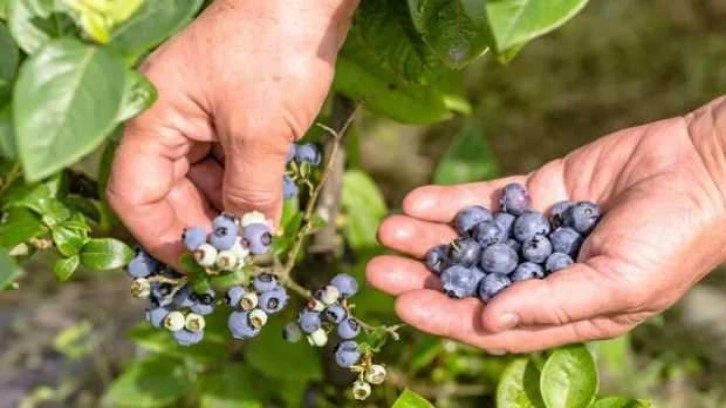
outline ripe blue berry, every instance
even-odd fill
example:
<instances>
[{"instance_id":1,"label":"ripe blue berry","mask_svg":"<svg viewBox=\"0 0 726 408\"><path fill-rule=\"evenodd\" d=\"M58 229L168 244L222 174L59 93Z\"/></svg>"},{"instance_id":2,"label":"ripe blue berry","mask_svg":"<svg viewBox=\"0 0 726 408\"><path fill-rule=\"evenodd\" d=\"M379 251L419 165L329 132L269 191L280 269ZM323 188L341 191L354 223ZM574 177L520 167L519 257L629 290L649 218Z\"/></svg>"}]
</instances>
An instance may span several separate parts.
<instances>
[{"instance_id":1,"label":"ripe blue berry","mask_svg":"<svg viewBox=\"0 0 726 408\"><path fill-rule=\"evenodd\" d=\"M236 241L237 237L237 229L236 225L232 223L228 226L219 226L215 228L209 238L209 243L215 248L220 251L227 250L231 249L234 245Z\"/></svg>"},{"instance_id":2,"label":"ripe blue berry","mask_svg":"<svg viewBox=\"0 0 726 408\"><path fill-rule=\"evenodd\" d=\"M340 338L345 339L352 339L358 336L361 330L359 322L355 318L349 317L340 322L337 326L337 333Z\"/></svg>"},{"instance_id":3,"label":"ripe blue berry","mask_svg":"<svg viewBox=\"0 0 726 408\"><path fill-rule=\"evenodd\" d=\"M174 289L172 285L168 283L158 283L154 282L156 283L152 283L151 296L150 295L151 301L160 306L167 306L171 305L173 301L173 297L171 295Z\"/></svg>"},{"instance_id":4,"label":"ripe blue berry","mask_svg":"<svg viewBox=\"0 0 726 408\"><path fill-rule=\"evenodd\" d=\"M568 209L564 215L564 225L572 228L578 232L583 234L587 234L594 228L600 217L601 212L599 206L595 203L583 201L584 202L579 202Z\"/></svg>"},{"instance_id":5,"label":"ripe blue berry","mask_svg":"<svg viewBox=\"0 0 726 408\"><path fill-rule=\"evenodd\" d=\"M553 251L568 254L572 259L576 258L583 240L582 236L578 232L571 228L567 227L560 227L552 232L549 237L553 247Z\"/></svg>"},{"instance_id":6,"label":"ripe blue berry","mask_svg":"<svg viewBox=\"0 0 726 408\"><path fill-rule=\"evenodd\" d=\"M280 286L278 286L272 290L262 293L259 297L259 307L264 311L269 314L277 313L283 309L286 305L288 301L288 295L284 288Z\"/></svg>"},{"instance_id":7,"label":"ripe blue berry","mask_svg":"<svg viewBox=\"0 0 726 408\"><path fill-rule=\"evenodd\" d=\"M247 226L244 230L243 237L248 246L251 253L255 255L264 254L268 252L272 241L272 236L270 228L267 224L260 223L256 223Z\"/></svg>"},{"instance_id":8,"label":"ripe blue berry","mask_svg":"<svg viewBox=\"0 0 726 408\"><path fill-rule=\"evenodd\" d=\"M447 266L447 259L448 245L440 245L435 247L428 251L425 257L425 263L429 270L438 275L441 274L442 270Z\"/></svg>"},{"instance_id":9,"label":"ripe blue berry","mask_svg":"<svg viewBox=\"0 0 726 408\"><path fill-rule=\"evenodd\" d=\"M544 278L545 274L544 268L540 265L532 262L525 262L518 265L514 272L510 275L511 281L521 281L533 279L540 279Z\"/></svg>"},{"instance_id":10,"label":"ripe blue berry","mask_svg":"<svg viewBox=\"0 0 726 408\"><path fill-rule=\"evenodd\" d=\"M536 236L522 244L521 252L524 259L531 262L538 263L543 263L553 251L552 245L548 238L542 235L536 235Z\"/></svg>"},{"instance_id":11,"label":"ripe blue berry","mask_svg":"<svg viewBox=\"0 0 726 408\"><path fill-rule=\"evenodd\" d=\"M548 257L545 263L545 270L549 273L553 273L565 268L574 263L572 259L569 255L557 252L555 252Z\"/></svg>"},{"instance_id":12,"label":"ripe blue berry","mask_svg":"<svg viewBox=\"0 0 726 408\"><path fill-rule=\"evenodd\" d=\"M531 199L524 186L518 183L511 183L504 187L502 191L502 195L500 199L500 203L502 210L514 215L520 215L529 209L531 204Z\"/></svg>"},{"instance_id":13,"label":"ripe blue berry","mask_svg":"<svg viewBox=\"0 0 726 408\"><path fill-rule=\"evenodd\" d=\"M202 293L192 293L191 298L194 303L190 308L191 311L197 314L202 315L206 315L211 314L214 310L214 305L215 295L214 291L210 290L208 292Z\"/></svg>"},{"instance_id":14,"label":"ripe blue berry","mask_svg":"<svg viewBox=\"0 0 726 408\"><path fill-rule=\"evenodd\" d=\"M481 247L477 241L472 238L461 238L456 240L451 244L448 257L453 264L461 264L466 266L470 266L478 262L481 252Z\"/></svg>"},{"instance_id":15,"label":"ripe blue berry","mask_svg":"<svg viewBox=\"0 0 726 408\"><path fill-rule=\"evenodd\" d=\"M294 343L298 341L302 338L302 333L297 323L292 322L287 324L283 330L283 339L289 342Z\"/></svg>"},{"instance_id":16,"label":"ripe blue berry","mask_svg":"<svg viewBox=\"0 0 726 408\"><path fill-rule=\"evenodd\" d=\"M516 218L517 217L513 215L505 212L499 212L494 215L494 221L499 227L505 239L511 236L513 224Z\"/></svg>"},{"instance_id":17,"label":"ripe blue berry","mask_svg":"<svg viewBox=\"0 0 726 408\"><path fill-rule=\"evenodd\" d=\"M541 213L530 211L525 212L516 219L513 226L513 234L516 239L521 242L527 241L538 235L547 235L550 231L550 226L546 217Z\"/></svg>"},{"instance_id":18,"label":"ripe blue berry","mask_svg":"<svg viewBox=\"0 0 726 408\"><path fill-rule=\"evenodd\" d=\"M314 332L320 328L322 324L321 320L320 313L308 310L303 310L298 316L298 323L301 329L304 333L309 334Z\"/></svg>"},{"instance_id":19,"label":"ripe blue berry","mask_svg":"<svg viewBox=\"0 0 726 408\"><path fill-rule=\"evenodd\" d=\"M322 313L323 317L328 321L335 324L338 324L346 318L347 314L345 309L339 304L332 304L325 309Z\"/></svg>"},{"instance_id":20,"label":"ripe blue berry","mask_svg":"<svg viewBox=\"0 0 726 408\"><path fill-rule=\"evenodd\" d=\"M495 244L487 248L482 252L481 259L481 268L487 273L494 273L509 274L515 269L518 263L518 257L516 252L512 248L505 244Z\"/></svg>"},{"instance_id":21,"label":"ripe blue berry","mask_svg":"<svg viewBox=\"0 0 726 408\"><path fill-rule=\"evenodd\" d=\"M183 245L190 251L194 251L198 249L202 244L206 243L207 236L206 232L203 228L199 227L191 227L184 230L182 237Z\"/></svg>"},{"instance_id":22,"label":"ripe blue berry","mask_svg":"<svg viewBox=\"0 0 726 408\"><path fill-rule=\"evenodd\" d=\"M186 347L192 345L197 344L202 341L203 337L203 331L192 332L185 329L173 332L173 337L178 345Z\"/></svg>"},{"instance_id":23,"label":"ripe blue berry","mask_svg":"<svg viewBox=\"0 0 726 408\"><path fill-rule=\"evenodd\" d=\"M447 295L453 298L463 298L475 294L477 286L485 274L477 268L473 267L467 267L460 265L455 265L446 269L442 272L440 277L444 291Z\"/></svg>"},{"instance_id":24,"label":"ripe blue berry","mask_svg":"<svg viewBox=\"0 0 726 408\"><path fill-rule=\"evenodd\" d=\"M159 307L148 310L148 320L154 328L162 328L164 320L170 312L170 310L163 307Z\"/></svg>"},{"instance_id":25,"label":"ripe blue berry","mask_svg":"<svg viewBox=\"0 0 726 408\"><path fill-rule=\"evenodd\" d=\"M493 273L486 276L482 281L479 287L479 296L483 301L487 302L494 298L498 294L512 284L511 280L505 274Z\"/></svg>"},{"instance_id":26,"label":"ripe blue berry","mask_svg":"<svg viewBox=\"0 0 726 408\"><path fill-rule=\"evenodd\" d=\"M337 364L341 367L346 368L354 365L360 360L361 354L359 350L356 342L349 340L341 342L336 348L335 351L335 359Z\"/></svg>"},{"instance_id":27,"label":"ripe blue berry","mask_svg":"<svg viewBox=\"0 0 726 408\"><path fill-rule=\"evenodd\" d=\"M521 248L521 244L516 240L512 238L510 238L503 242L503 243L511 248L518 254Z\"/></svg>"},{"instance_id":28,"label":"ripe blue berry","mask_svg":"<svg viewBox=\"0 0 726 408\"><path fill-rule=\"evenodd\" d=\"M146 252L139 248L137 248L135 257L130 262L127 269L127 274L132 278L136 279L149 277L150 275L154 274L159 265L157 261Z\"/></svg>"},{"instance_id":29,"label":"ripe blue berry","mask_svg":"<svg viewBox=\"0 0 726 408\"><path fill-rule=\"evenodd\" d=\"M186 285L177 292L174 296L172 301L172 305L176 308L186 308L190 307L194 304L194 300L192 295L193 293L191 286Z\"/></svg>"},{"instance_id":30,"label":"ripe blue berry","mask_svg":"<svg viewBox=\"0 0 726 408\"><path fill-rule=\"evenodd\" d=\"M315 145L311 144L303 144L297 146L295 153L295 160L300 164L304 163L308 163L315 166L319 165L322 159L321 155L319 151Z\"/></svg>"},{"instance_id":31,"label":"ripe blue berry","mask_svg":"<svg viewBox=\"0 0 726 408\"><path fill-rule=\"evenodd\" d=\"M358 292L359 288L358 282L355 278L348 274L340 273L334 277L329 284L337 288L339 292L341 297L345 298L349 298L353 296Z\"/></svg>"},{"instance_id":32,"label":"ripe blue berry","mask_svg":"<svg viewBox=\"0 0 726 408\"><path fill-rule=\"evenodd\" d=\"M253 283L253 287L257 293L263 293L274 289L279 286L276 279L273 274L266 273L258 275L254 278Z\"/></svg>"},{"instance_id":33,"label":"ripe blue berry","mask_svg":"<svg viewBox=\"0 0 726 408\"><path fill-rule=\"evenodd\" d=\"M246 292L244 288L240 286L234 286L229 288L226 295L226 302L230 307L235 308L240 308L242 299Z\"/></svg>"},{"instance_id":34,"label":"ripe blue berry","mask_svg":"<svg viewBox=\"0 0 726 408\"><path fill-rule=\"evenodd\" d=\"M218 228L226 228L232 232L236 235L238 232L237 222L234 216L227 213L223 213L213 219L212 224L212 229L214 230Z\"/></svg>"},{"instance_id":35,"label":"ripe blue berry","mask_svg":"<svg viewBox=\"0 0 726 408\"><path fill-rule=\"evenodd\" d=\"M484 221L488 221L492 220L492 216L489 210L479 205L473 205L475 206L468 207L459 212L456 216L454 221L454 225L457 231L462 235L466 235L472 231L475 226Z\"/></svg>"},{"instance_id":36,"label":"ripe blue berry","mask_svg":"<svg viewBox=\"0 0 726 408\"><path fill-rule=\"evenodd\" d=\"M480 223L474 228L473 233L474 236L478 242L483 248L494 244L505 238L504 232L498 224L493 220L488 220Z\"/></svg>"},{"instance_id":37,"label":"ripe blue berry","mask_svg":"<svg viewBox=\"0 0 726 408\"><path fill-rule=\"evenodd\" d=\"M249 313L245 311L235 311L230 314L228 318L228 327L234 338L239 339L245 339L254 337L258 335L260 330L259 328L255 328L249 321Z\"/></svg>"},{"instance_id":38,"label":"ripe blue berry","mask_svg":"<svg viewBox=\"0 0 726 408\"><path fill-rule=\"evenodd\" d=\"M564 214L567 210L575 204L574 202L568 200L564 201L561 201L553 205L550 210L550 221L554 228L560 227L563 223Z\"/></svg>"},{"instance_id":39,"label":"ripe blue berry","mask_svg":"<svg viewBox=\"0 0 726 408\"><path fill-rule=\"evenodd\" d=\"M291 199L295 197L299 194L299 189L294 180L288 175L283 175L283 200L287 200Z\"/></svg>"}]
</instances>

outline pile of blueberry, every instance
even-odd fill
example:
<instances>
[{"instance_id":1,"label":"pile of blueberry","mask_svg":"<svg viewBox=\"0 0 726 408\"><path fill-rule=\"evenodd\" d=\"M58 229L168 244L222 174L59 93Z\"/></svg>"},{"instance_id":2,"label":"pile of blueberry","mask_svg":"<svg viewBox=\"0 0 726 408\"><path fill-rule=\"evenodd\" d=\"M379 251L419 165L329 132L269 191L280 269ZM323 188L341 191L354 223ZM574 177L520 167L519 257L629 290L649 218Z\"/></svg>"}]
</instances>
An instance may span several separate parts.
<instances>
[{"instance_id":1,"label":"pile of blueberry","mask_svg":"<svg viewBox=\"0 0 726 408\"><path fill-rule=\"evenodd\" d=\"M267 322L268 316L280 312L287 305L289 297L285 288L279 284L274 276L270 274L262 274L255 277L251 285L247 287L239 286L233 286L227 291L226 302L233 310L228 319L228 327L233 337L242 340L252 338L258 335L261 329Z\"/></svg>"},{"instance_id":2,"label":"pile of blueberry","mask_svg":"<svg viewBox=\"0 0 726 408\"><path fill-rule=\"evenodd\" d=\"M290 169L283 177L283 196L285 200L291 199L297 196L299 192L299 188L296 181L305 176L308 166L316 167L319 166L322 160L322 156L318 148L312 144L303 144L299 145L293 144L291 147L286 159L286 163Z\"/></svg>"},{"instance_id":3,"label":"pile of blueberry","mask_svg":"<svg viewBox=\"0 0 726 408\"><path fill-rule=\"evenodd\" d=\"M487 302L514 282L532 279L541 279L574 263L583 242L598 222L601 212L597 204L586 201L579 202L565 201L558 203L552 207L549 218L542 213L531 210L531 198L523 185L515 183L504 186L500 200L501 211L494 214L482 206L477 205L466 208L455 215L454 226L460 236L451 243L432 248L426 255L426 266L439 276L445 293L454 298L477 296Z\"/></svg>"}]
</instances>

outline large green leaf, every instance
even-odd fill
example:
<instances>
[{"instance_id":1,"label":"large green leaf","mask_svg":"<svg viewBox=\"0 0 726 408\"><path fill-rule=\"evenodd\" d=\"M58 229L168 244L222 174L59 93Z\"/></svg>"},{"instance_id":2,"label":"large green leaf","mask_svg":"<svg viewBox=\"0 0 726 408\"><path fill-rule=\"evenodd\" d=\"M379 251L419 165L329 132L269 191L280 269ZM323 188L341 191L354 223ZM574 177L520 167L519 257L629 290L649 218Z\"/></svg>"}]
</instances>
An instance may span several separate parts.
<instances>
[{"instance_id":1,"label":"large green leaf","mask_svg":"<svg viewBox=\"0 0 726 408\"><path fill-rule=\"evenodd\" d=\"M15 138L13 128L12 120L11 105L9 104L4 107L0 107L0 157L15 158L17 153L17 149L15 143Z\"/></svg>"},{"instance_id":2,"label":"large green leaf","mask_svg":"<svg viewBox=\"0 0 726 408\"><path fill-rule=\"evenodd\" d=\"M15 262L8 254L4 249L0 248L0 291L4 290L12 284L19 277L22 272L21 268Z\"/></svg>"},{"instance_id":3,"label":"large green leaf","mask_svg":"<svg viewBox=\"0 0 726 408\"><path fill-rule=\"evenodd\" d=\"M304 341L293 343L286 342L281 335L285 324L279 319L272 319L261 332L259 336L249 341L249 343L244 349L245 360L249 365L269 378L276 379L317 380L321 379L323 374L322 368L318 354Z\"/></svg>"},{"instance_id":4,"label":"large green leaf","mask_svg":"<svg viewBox=\"0 0 726 408\"><path fill-rule=\"evenodd\" d=\"M520 358L510 363L502 374L497 388L496 403L498 408L544 408L544 404L539 389L539 383L540 375L539 371L533 363L527 358Z\"/></svg>"},{"instance_id":5,"label":"large green leaf","mask_svg":"<svg viewBox=\"0 0 726 408\"><path fill-rule=\"evenodd\" d=\"M80 252L80 257L81 265L87 268L98 270L108 270L122 267L129 263L133 257L134 253L132 249L124 243L115 239L109 238L92 239L84 245Z\"/></svg>"},{"instance_id":6,"label":"large green leaf","mask_svg":"<svg viewBox=\"0 0 726 408\"><path fill-rule=\"evenodd\" d=\"M485 3L486 18L491 36L492 45L499 53L543 35L559 27L579 12L586 5L588 0L494 0L482 1L466 0L468 10L480 10L480 3Z\"/></svg>"},{"instance_id":7,"label":"large green leaf","mask_svg":"<svg viewBox=\"0 0 726 408\"><path fill-rule=\"evenodd\" d=\"M26 179L37 180L47 176L74 162L97 147L114 128L123 102L125 86L124 62L120 57L102 48L88 45L72 39L61 39L49 44L24 64L17 83L14 96L13 114L19 155L24 167Z\"/></svg>"},{"instance_id":8,"label":"large green leaf","mask_svg":"<svg viewBox=\"0 0 726 408\"><path fill-rule=\"evenodd\" d=\"M587 408L596 397L599 385L598 373L592 354L584 345L575 345L557 349L552 353L543 366L540 378L540 389L546 408Z\"/></svg>"},{"instance_id":9,"label":"large green leaf","mask_svg":"<svg viewBox=\"0 0 726 408\"><path fill-rule=\"evenodd\" d=\"M264 405L260 401L259 390L254 383L260 380L249 367L239 363L226 364L221 370L202 378L201 387L201 408L262 408Z\"/></svg>"},{"instance_id":10,"label":"large green leaf","mask_svg":"<svg viewBox=\"0 0 726 408\"><path fill-rule=\"evenodd\" d=\"M465 10L461 0L407 0L414 25L424 40L449 67L456 69L461 69L482 55L487 50L485 29L479 24L472 20Z\"/></svg>"},{"instance_id":11,"label":"large green leaf","mask_svg":"<svg viewBox=\"0 0 726 408\"><path fill-rule=\"evenodd\" d=\"M101 405L105 407L120 408L118 407L140 408L161 407L169 405L186 394L192 384L190 376L181 360L162 355L156 355L135 363L124 370L122 375L112 383L111 387L103 397Z\"/></svg>"},{"instance_id":12,"label":"large green leaf","mask_svg":"<svg viewBox=\"0 0 726 408\"><path fill-rule=\"evenodd\" d=\"M38 51L53 38L78 32L70 16L58 12L56 7L55 0L8 0L7 9L7 17L9 30L20 48L28 54L33 54Z\"/></svg>"},{"instance_id":13,"label":"large green leaf","mask_svg":"<svg viewBox=\"0 0 726 408\"><path fill-rule=\"evenodd\" d=\"M345 173L343 181L342 204L347 217L346 236L352 248L359 250L377 246L377 230L380 223L387 213L386 205L380 190L373 180L365 172L358 170L351 170Z\"/></svg>"},{"instance_id":14,"label":"large green leaf","mask_svg":"<svg viewBox=\"0 0 726 408\"><path fill-rule=\"evenodd\" d=\"M23 208L10 208L0 220L0 247L12 248L31 239L40 235L45 232L41 219L30 211Z\"/></svg>"},{"instance_id":15,"label":"large green leaf","mask_svg":"<svg viewBox=\"0 0 726 408\"><path fill-rule=\"evenodd\" d=\"M203 0L147 0L129 19L115 29L112 33L109 45L117 49L126 55L133 57L139 56L157 45L184 26L190 21L203 4Z\"/></svg>"},{"instance_id":16,"label":"large green leaf","mask_svg":"<svg viewBox=\"0 0 726 408\"><path fill-rule=\"evenodd\" d=\"M601 398L594 402L589 408L648 408L652 406L650 402L642 400L638 400L622 397L616 396L607 397Z\"/></svg>"},{"instance_id":17,"label":"large green leaf","mask_svg":"<svg viewBox=\"0 0 726 408\"><path fill-rule=\"evenodd\" d=\"M433 182L437 184L450 185L484 180L494 178L499 174L495 157L483 134L482 129L470 123L465 125L455 137L450 147L436 167L433 177Z\"/></svg>"},{"instance_id":18,"label":"large green leaf","mask_svg":"<svg viewBox=\"0 0 726 408\"><path fill-rule=\"evenodd\" d=\"M392 408L434 408L434 405L418 394L406 388L397 399L393 404Z\"/></svg>"},{"instance_id":19,"label":"large green leaf","mask_svg":"<svg viewBox=\"0 0 726 408\"><path fill-rule=\"evenodd\" d=\"M16 73L19 62L20 54L18 49L10 33L5 25L0 22L0 106L6 103L8 99Z\"/></svg>"}]
</instances>

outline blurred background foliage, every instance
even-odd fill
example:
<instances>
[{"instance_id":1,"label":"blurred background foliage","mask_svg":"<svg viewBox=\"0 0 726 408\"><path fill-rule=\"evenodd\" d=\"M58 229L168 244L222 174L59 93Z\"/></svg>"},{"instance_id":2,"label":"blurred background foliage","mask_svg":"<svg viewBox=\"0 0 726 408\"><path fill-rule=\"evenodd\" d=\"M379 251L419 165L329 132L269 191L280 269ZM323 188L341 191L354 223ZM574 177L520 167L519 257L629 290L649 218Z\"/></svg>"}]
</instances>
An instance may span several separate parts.
<instances>
[{"instance_id":1,"label":"blurred background foliage","mask_svg":"<svg viewBox=\"0 0 726 408\"><path fill-rule=\"evenodd\" d=\"M347 218L350 243L356 246L355 256L344 268L362 278L365 260L380 250L373 245L376 223L389 210L396 211L407 190L427 182L452 183L527 172L599 136L618 129L686 112L726 92L726 3L720 0L593 0L581 14L559 30L526 46L515 60L504 66L492 58L484 58L466 71L466 92L473 105L473 113L432 126L406 126L368 114L358 122L348 142L350 164L369 172L382 191L381 196L363 172L348 172L343 204L349 214L356 214L356 206L366 206L367 219ZM97 406L101 398L123 398L139 386L136 379L147 370L167 374L144 380L159 383L158 389L180 389L196 384L195 377L215 384L185 403L216 407L247 394L246 406L257 407L254 396L294 406L342 406L335 384L348 384L348 379L308 351L299 353L287 346L275 347L277 331L271 326L263 337L243 349L226 350L226 343L211 341L184 356L145 359L143 365L131 365L135 358L156 351L171 351L167 344L136 327L130 333L143 346L137 349L126 336L143 315L143 302L129 301L126 279L121 272L114 275L80 271L71 283L57 286L42 257L26 267L28 275L21 283L23 289L0 296L0 406ZM726 309L726 279L723 271L717 271L670 311L642 325L628 336L594 345L600 369L603 393L651 399L656 407L723 407L726 403L726 325L721 312ZM391 380L371 406L391 404L402 387L410 387L442 407L491 406L499 377L511 357L493 357L448 341L441 341L404 328L402 342L386 346L380 359L391 366ZM368 289L357 301L362 314L385 320L393 320L391 299ZM313 256L303 266L311 284L316 283L317 263ZM174 392L151 396L158 401L175 402ZM109 393L109 386L125 367L132 367ZM260 357L288 349L289 353L273 360ZM265 376L274 379L267 388L257 386ZM215 367L214 376L205 376L202 367ZM324 374L335 383L320 382ZM182 365L169 362L181 357Z\"/></svg>"}]
</instances>

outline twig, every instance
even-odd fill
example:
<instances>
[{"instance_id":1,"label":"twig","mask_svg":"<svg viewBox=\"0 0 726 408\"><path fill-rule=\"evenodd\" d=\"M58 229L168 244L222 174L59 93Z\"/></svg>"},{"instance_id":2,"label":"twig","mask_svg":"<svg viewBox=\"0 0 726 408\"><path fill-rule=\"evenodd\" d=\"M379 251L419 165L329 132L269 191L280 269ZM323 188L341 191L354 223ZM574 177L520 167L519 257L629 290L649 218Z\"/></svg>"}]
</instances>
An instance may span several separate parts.
<instances>
[{"instance_id":1,"label":"twig","mask_svg":"<svg viewBox=\"0 0 726 408\"><path fill-rule=\"evenodd\" d=\"M6 178L0 186L0 196L2 196L13 182L22 174L22 169L19 162L16 162L10 170Z\"/></svg>"}]
</instances>

